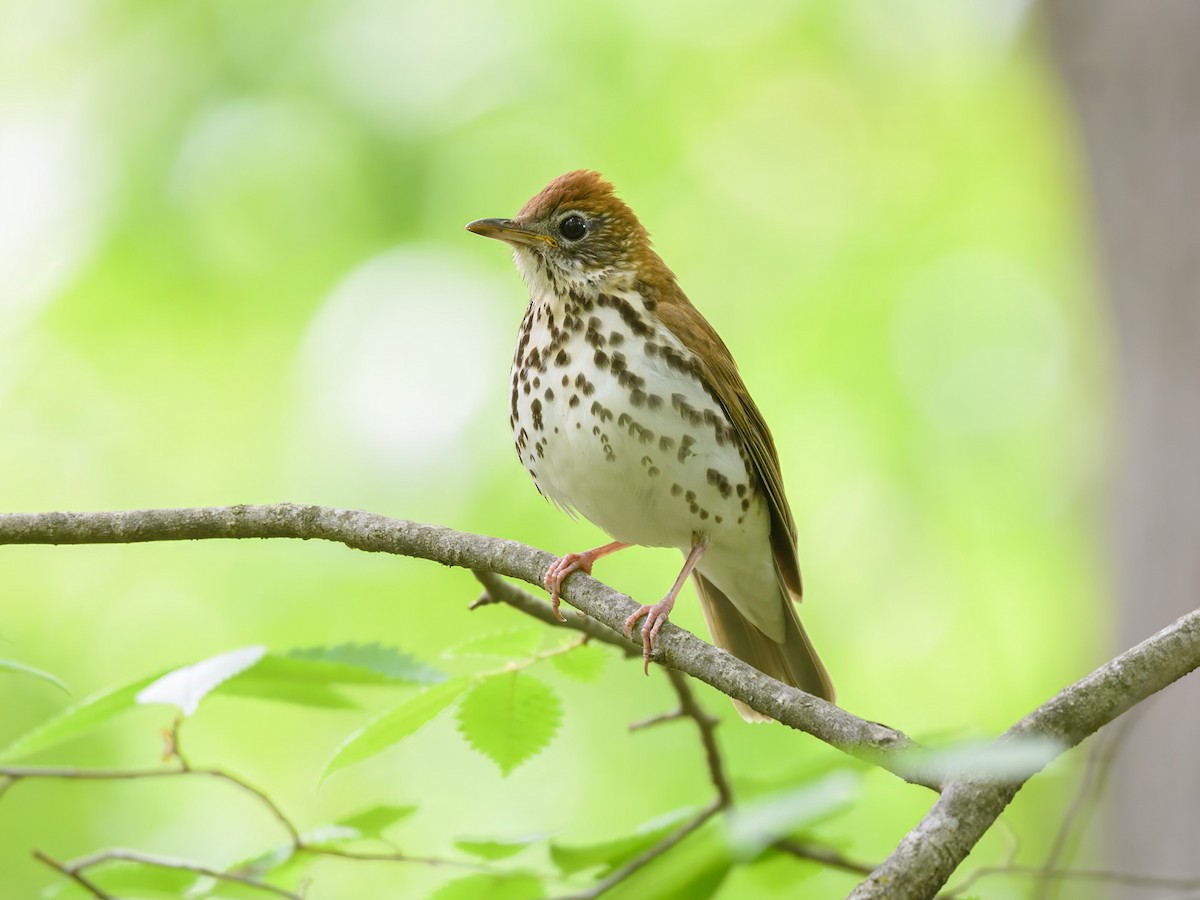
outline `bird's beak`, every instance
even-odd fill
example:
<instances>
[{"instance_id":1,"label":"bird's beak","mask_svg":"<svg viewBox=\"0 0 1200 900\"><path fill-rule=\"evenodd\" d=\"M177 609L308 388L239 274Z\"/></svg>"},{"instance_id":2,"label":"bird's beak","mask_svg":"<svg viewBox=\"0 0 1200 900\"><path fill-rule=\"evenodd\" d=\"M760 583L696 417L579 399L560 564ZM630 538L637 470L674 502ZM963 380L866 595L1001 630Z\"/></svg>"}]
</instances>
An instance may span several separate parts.
<instances>
[{"instance_id":1,"label":"bird's beak","mask_svg":"<svg viewBox=\"0 0 1200 900\"><path fill-rule=\"evenodd\" d=\"M557 246L557 241L550 236L532 230L513 220L492 218L475 220L464 227L473 233L503 241L514 246L522 245L535 246L540 242L553 247Z\"/></svg>"}]
</instances>

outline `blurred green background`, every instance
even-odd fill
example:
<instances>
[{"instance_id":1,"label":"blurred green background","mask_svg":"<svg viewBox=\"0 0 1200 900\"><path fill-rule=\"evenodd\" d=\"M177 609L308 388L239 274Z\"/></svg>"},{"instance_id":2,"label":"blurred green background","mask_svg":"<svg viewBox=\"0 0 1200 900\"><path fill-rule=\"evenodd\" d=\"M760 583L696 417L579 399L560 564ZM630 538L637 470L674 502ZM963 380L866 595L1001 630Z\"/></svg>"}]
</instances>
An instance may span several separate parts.
<instances>
[{"instance_id":1,"label":"blurred green background","mask_svg":"<svg viewBox=\"0 0 1200 900\"><path fill-rule=\"evenodd\" d=\"M1095 301L1083 235L1079 162L1038 26L1021 3L535 3L257 0L157 3L128 0L2 0L0 21L0 509L30 511L297 501L351 507L517 539L559 553L597 545L604 537L543 503L513 453L506 422L508 365L526 294L504 251L461 230L471 218L510 215L557 173L584 166L604 172L638 213L691 298L723 335L775 434L799 531L806 620L849 710L924 738L993 734L1107 656L1107 576L1095 539L1109 411L1108 325ZM0 550L0 654L60 675L77 700L106 687L252 643L275 648L379 639L436 664L444 648L517 621L508 609L465 610L479 592L469 573L321 545L276 541ZM582 685L538 671L563 697L568 714L552 746L507 778L465 746L445 716L397 749L317 785L315 774L366 712L321 713L253 700L216 697L186 733L193 760L231 767L263 787L304 825L381 801L421 805L395 836L405 850L442 853L454 838L554 832L576 843L616 836L661 813L710 799L701 750L686 723L629 735L625 724L671 707L669 685L612 656L602 682ZM18 785L0 804L0 880L5 898L32 896L56 877L29 857L36 846L62 859L116 845L225 864L276 842L269 819L220 786L161 783ZM842 759L805 735L740 723L726 700L702 688L738 788L789 786ZM872 771L854 808L815 831L857 859L880 860L932 802L928 793ZM155 707L32 761L87 765L154 765L167 713ZM441 870L321 862L310 897L420 897L450 876ZM1030 862L1039 862L1073 780L1063 763L1023 792L1007 816ZM789 896L802 876L814 898L845 894L852 877L780 860L734 872L721 897ZM52 715L68 701L46 684L0 674L0 745ZM642 549L603 562L596 574L635 597L658 598L676 572L677 554ZM673 621L706 634L690 591ZM996 862L1007 843L992 834L971 861ZM989 880L983 897L1020 896L1020 885Z\"/></svg>"}]
</instances>

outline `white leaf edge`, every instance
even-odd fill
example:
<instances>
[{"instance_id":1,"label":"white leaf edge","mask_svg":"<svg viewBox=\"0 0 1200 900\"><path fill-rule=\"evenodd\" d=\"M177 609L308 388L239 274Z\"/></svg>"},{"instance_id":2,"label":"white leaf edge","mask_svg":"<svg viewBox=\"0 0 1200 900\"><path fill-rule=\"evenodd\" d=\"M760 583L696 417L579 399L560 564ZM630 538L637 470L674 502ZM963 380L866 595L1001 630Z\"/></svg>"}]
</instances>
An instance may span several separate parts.
<instances>
[{"instance_id":1,"label":"white leaf edge","mask_svg":"<svg viewBox=\"0 0 1200 900\"><path fill-rule=\"evenodd\" d=\"M267 654L267 648L261 644L220 654L188 666L171 671L141 690L136 696L136 702L142 705L160 703L176 706L185 716L192 716L205 696L222 683L253 666Z\"/></svg>"}]
</instances>

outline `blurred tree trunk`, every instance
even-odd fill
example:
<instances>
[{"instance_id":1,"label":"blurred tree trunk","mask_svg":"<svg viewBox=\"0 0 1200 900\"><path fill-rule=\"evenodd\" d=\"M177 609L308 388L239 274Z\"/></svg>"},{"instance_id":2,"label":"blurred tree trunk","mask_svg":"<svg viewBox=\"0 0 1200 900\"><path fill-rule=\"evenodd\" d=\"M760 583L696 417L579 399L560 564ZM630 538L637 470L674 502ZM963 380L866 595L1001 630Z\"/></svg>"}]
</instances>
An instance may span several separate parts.
<instances>
[{"instance_id":1,"label":"blurred tree trunk","mask_svg":"<svg viewBox=\"0 0 1200 900\"><path fill-rule=\"evenodd\" d=\"M1122 649L1142 639L1177 616L1200 605L1200 1L1187 0L1050 0L1048 8L1053 43L1077 116L1090 174L1100 253L1116 323L1120 388L1112 536L1119 596L1118 643ZM1193 676L1150 703L1117 755L1110 812L1111 866L1124 870L1167 875L1200 874L1200 681Z\"/></svg>"}]
</instances>

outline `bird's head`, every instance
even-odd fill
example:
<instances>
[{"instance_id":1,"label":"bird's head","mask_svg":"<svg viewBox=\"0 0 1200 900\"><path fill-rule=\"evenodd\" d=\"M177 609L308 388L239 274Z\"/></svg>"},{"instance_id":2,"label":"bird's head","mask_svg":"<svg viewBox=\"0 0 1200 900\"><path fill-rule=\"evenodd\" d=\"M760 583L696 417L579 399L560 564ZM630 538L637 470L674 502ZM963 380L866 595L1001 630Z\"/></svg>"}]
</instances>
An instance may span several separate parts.
<instances>
[{"instance_id":1,"label":"bird's head","mask_svg":"<svg viewBox=\"0 0 1200 900\"><path fill-rule=\"evenodd\" d=\"M559 176L525 204L516 217L509 219L479 219L465 226L470 232L508 242L514 249L514 258L531 290L543 279L551 286L606 286L643 277L663 264L651 247L648 234L630 208L617 197L611 184L594 171L580 170Z\"/></svg>"}]
</instances>

